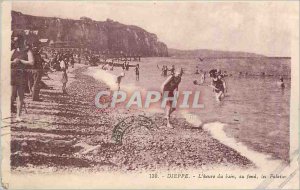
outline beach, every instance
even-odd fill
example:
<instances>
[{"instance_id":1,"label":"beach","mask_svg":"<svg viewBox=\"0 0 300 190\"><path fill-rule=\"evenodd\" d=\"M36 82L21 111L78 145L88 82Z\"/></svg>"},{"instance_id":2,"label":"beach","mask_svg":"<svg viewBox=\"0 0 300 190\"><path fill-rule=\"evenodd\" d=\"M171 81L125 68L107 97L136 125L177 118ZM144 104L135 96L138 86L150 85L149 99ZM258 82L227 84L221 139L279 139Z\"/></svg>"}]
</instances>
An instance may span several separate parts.
<instances>
[{"instance_id":1,"label":"beach","mask_svg":"<svg viewBox=\"0 0 300 190\"><path fill-rule=\"evenodd\" d=\"M2 53L1 134L1 184L4 189L242 189L299 189L299 53L299 37L297 27L299 23L299 3L273 2L210 2L182 1L178 2L94 1L35 1L29 2L10 1L2 3Z\"/></svg>"},{"instance_id":2,"label":"beach","mask_svg":"<svg viewBox=\"0 0 300 190\"><path fill-rule=\"evenodd\" d=\"M161 84L167 79L161 75L160 68L164 65L170 68L174 64L176 69L183 68L184 72L179 88L180 92L185 91L200 92L199 103L204 105L204 108L196 109L178 109L172 114L177 118L186 118L186 113L191 123L195 121L202 124L219 123L218 128L222 128L221 132L225 134L229 141L234 140L250 150L265 155L265 163L268 160L281 160L288 164L289 160L289 148L290 144L289 139L290 131L289 127L291 82L290 77L290 59L260 58L241 58L233 59L229 58L215 59L208 59L201 62L194 59L189 59L169 57L161 58L155 57L151 58L144 58L140 63L140 80L136 82L134 70L125 71L126 76L122 80L121 89L127 92L137 90L143 92L151 90L160 91ZM216 68L226 71L229 76L225 77L227 88L226 96L221 103L216 103L213 91L210 87L204 86L210 84L211 80L207 73L206 81L203 86L194 85L192 81L201 80L201 74L195 74L195 67L197 67L204 72ZM87 73L95 79L106 83L112 90L115 89L115 79L123 70L119 68L104 70L98 67L90 67ZM278 87L277 84L279 77L283 75L286 87L283 89ZM267 76L259 76L263 71ZM161 112L161 109L155 109L155 112ZM148 109L143 110L147 112L152 111Z\"/></svg>"},{"instance_id":3,"label":"beach","mask_svg":"<svg viewBox=\"0 0 300 190\"><path fill-rule=\"evenodd\" d=\"M151 113L138 110L115 109L111 108L103 109L97 109L94 102L97 91L110 89L107 85L85 74L88 66L76 65L75 69L68 72L70 80L67 87L67 95L61 94L60 71L49 74L51 80L43 80L48 85L54 89L41 89L41 98L44 102L31 102L27 96L25 100L28 113L24 115L24 122L15 124L12 119L11 130L11 166L13 172L52 172L56 171L65 172L71 172L75 170L85 170L93 172L102 171L138 171L164 169L189 169L210 170L220 166L235 168L256 168L255 164L237 151L223 144L201 127L193 125L182 117L174 117L174 129L165 128L166 122L161 113ZM150 129L142 128L133 128L125 133L121 144L113 141L112 136L114 127L125 118L132 115L137 116L142 115L152 120L156 125Z\"/></svg>"}]
</instances>

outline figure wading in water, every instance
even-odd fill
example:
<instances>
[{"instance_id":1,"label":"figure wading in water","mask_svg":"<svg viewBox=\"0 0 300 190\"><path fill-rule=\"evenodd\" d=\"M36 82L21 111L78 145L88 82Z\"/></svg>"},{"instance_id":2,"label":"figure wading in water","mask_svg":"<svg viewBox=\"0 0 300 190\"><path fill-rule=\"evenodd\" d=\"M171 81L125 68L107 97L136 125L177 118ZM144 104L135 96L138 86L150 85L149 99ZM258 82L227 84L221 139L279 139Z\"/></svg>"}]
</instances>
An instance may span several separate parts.
<instances>
[{"instance_id":1,"label":"figure wading in water","mask_svg":"<svg viewBox=\"0 0 300 190\"><path fill-rule=\"evenodd\" d=\"M210 75L212 79L211 86L212 87L214 92L215 92L216 100L218 102L220 102L225 96L225 91L227 91L226 84L224 80L223 79L222 75L216 70L214 71L216 72L210 72Z\"/></svg>"},{"instance_id":2,"label":"figure wading in water","mask_svg":"<svg viewBox=\"0 0 300 190\"><path fill-rule=\"evenodd\" d=\"M168 77L162 85L161 88L163 100L162 100L163 102L165 98L175 98L176 100L175 93L177 90L178 92L178 87L181 81L182 73L183 75L183 71L181 68L181 70ZM175 106L171 106L173 105L173 101L177 101L175 100L167 100L166 103L166 107L165 111L167 120L167 127L173 128L170 122L170 117L172 113L176 110ZM166 94L167 93L169 94Z\"/></svg>"}]
</instances>

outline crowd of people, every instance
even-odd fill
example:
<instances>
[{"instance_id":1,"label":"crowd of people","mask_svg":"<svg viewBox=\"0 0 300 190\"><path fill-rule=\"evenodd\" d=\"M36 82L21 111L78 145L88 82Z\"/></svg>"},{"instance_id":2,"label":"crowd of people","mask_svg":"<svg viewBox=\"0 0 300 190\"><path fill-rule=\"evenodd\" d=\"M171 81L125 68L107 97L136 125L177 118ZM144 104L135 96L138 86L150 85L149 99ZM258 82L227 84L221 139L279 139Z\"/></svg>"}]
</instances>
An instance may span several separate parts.
<instances>
[{"instance_id":1,"label":"crowd of people","mask_svg":"<svg viewBox=\"0 0 300 190\"><path fill-rule=\"evenodd\" d=\"M130 67L134 67L137 82L139 79L139 71L140 69L139 64L134 65L130 65L128 61L141 61L141 56L129 56L121 54L119 55L99 55L86 50L85 51L71 50L63 48L55 48L43 47L41 42L37 39L31 39L22 34L13 35L11 39L11 84L12 88L11 99L11 112L16 113L16 121L22 121L21 115L24 108L26 112L25 102L24 101L25 93L27 93L31 96L33 101L42 101L39 96L41 88L48 88L46 84L42 80L42 76L51 79L48 74L50 72L61 72L62 93L67 94L66 88L68 80L68 68L70 67L74 68L75 63L84 64L91 66L97 66L103 64L102 69L107 69L109 65L111 70L115 67L121 66L124 71L128 71ZM121 78L125 76L125 72L122 77L119 77L119 85L121 81ZM120 65L119 61L124 61L124 63Z\"/></svg>"},{"instance_id":2,"label":"crowd of people","mask_svg":"<svg viewBox=\"0 0 300 190\"><path fill-rule=\"evenodd\" d=\"M40 55L40 48L39 43L34 42L30 43L27 42L24 36L20 35L12 38L11 49L11 84L12 88L11 99L11 108L12 112L16 112L17 114L16 120L21 122L21 114L22 108L25 104L24 103L24 98L25 92L29 92L32 96L32 101L40 101L39 96L40 85L39 85L42 75L42 69L43 65L42 60L43 60ZM16 99L17 101L17 107L13 106Z\"/></svg>"},{"instance_id":3,"label":"crowd of people","mask_svg":"<svg viewBox=\"0 0 300 190\"><path fill-rule=\"evenodd\" d=\"M21 115L24 108L26 112L26 106L24 101L25 93L28 93L31 97L33 101L43 101L40 98L40 88L49 88L42 80L43 76L50 78L48 72L58 71L62 72L62 76L61 80L62 84L62 92L66 94L66 86L68 79L67 74L67 70L69 66L74 67L75 62L73 54L69 52L53 51L44 51L40 41L36 40L29 40L23 35L12 36L11 43L11 84L12 88L11 99L11 112L16 113L16 121L22 121Z\"/></svg>"},{"instance_id":4,"label":"crowd of people","mask_svg":"<svg viewBox=\"0 0 300 190\"><path fill-rule=\"evenodd\" d=\"M22 121L21 117L22 109L25 105L24 100L25 93L29 93L33 101L42 101L39 96L40 90L43 87L47 87L42 81L43 76L50 78L47 73L56 71L61 72L62 93L67 94L66 88L68 80L67 70L70 67L74 68L75 62L81 63L84 59L84 63L93 66L103 64L102 69L107 70L109 66L111 71L116 67L121 67L123 71L117 78L118 90L120 90L121 81L130 67L134 67L134 72L136 76L136 81L140 80L140 64L130 64L127 58L125 59L123 63L119 63L112 59L109 61L101 62L98 56L87 52L83 53L78 52L43 49L39 41L28 41L23 35L20 35L12 37L11 68L11 84L12 88L11 101L11 111L17 113L16 120L18 121ZM170 69L164 64L161 69L157 64L158 69L161 70L161 75L167 78L162 85L162 93L167 91L169 92L168 97L173 97L181 81L181 78L184 72L182 68L176 72L175 65L172 65ZM228 76L227 72L216 69L213 69L208 72L212 82L206 86L210 86L215 94L217 102L219 102L223 100L227 91L227 86L224 78ZM198 66L196 68L195 74L201 74L201 81L195 80L194 85L205 85L207 72L200 70ZM170 119L170 115L176 110L172 105L172 101L167 101L166 116L168 122L168 126L171 126ZM280 79L277 83L282 88L286 87L282 77L280 77Z\"/></svg>"},{"instance_id":5,"label":"crowd of people","mask_svg":"<svg viewBox=\"0 0 300 190\"><path fill-rule=\"evenodd\" d=\"M208 71L209 76L211 80L210 84L206 84L206 76L207 72L202 70L197 67L196 66L196 70L195 74L199 74L201 75L200 82L197 81L199 80L194 80L194 85L206 86L210 87L214 93L217 102L221 102L225 97L225 95L228 91L227 84L225 80L226 77L233 76L224 71L223 71L219 69L212 69ZM174 98L175 92L176 91L178 91L178 88L181 81L181 78L184 72L182 68L176 72L175 71L175 67L173 64L171 69L169 69L164 65L161 70L162 72L162 76L168 76L168 72L170 72L170 76L166 79L162 85L161 89L162 93L163 94L168 91L168 98ZM167 103L165 112L167 120L167 126L172 128L172 123L171 125L170 118L171 114L177 109L173 106L172 107L173 101L171 100L167 102ZM277 85L284 90L285 86L284 80L282 76L281 75L279 81L277 81ZM159 69L158 65L157 66Z\"/></svg>"},{"instance_id":6,"label":"crowd of people","mask_svg":"<svg viewBox=\"0 0 300 190\"><path fill-rule=\"evenodd\" d=\"M118 86L118 90L120 90L121 85L121 81L124 76L125 78L125 71L129 71L130 66L131 67L134 67L134 71L136 76L136 81L139 81L140 69L140 65L138 64L134 65L130 65L129 62L126 61L122 64L121 69L122 67L122 72L117 77L117 78L116 82ZM113 69L116 65L117 64L113 63L111 69L109 70L113 70ZM102 68L103 70L103 67Z\"/></svg>"},{"instance_id":7,"label":"crowd of people","mask_svg":"<svg viewBox=\"0 0 300 190\"><path fill-rule=\"evenodd\" d=\"M169 74L171 75L174 75L175 73L175 65L172 65L170 69L165 65L163 65L161 69L161 76L167 77ZM160 69L160 68L157 64L157 68ZM170 73L168 74L169 71Z\"/></svg>"},{"instance_id":8,"label":"crowd of people","mask_svg":"<svg viewBox=\"0 0 300 190\"><path fill-rule=\"evenodd\" d=\"M175 91L178 91L178 88L181 81L182 75L184 74L184 70L182 68L179 70L175 72L175 67L173 64L170 70L169 68L168 70L167 66L163 66L162 70L163 74L163 76L166 76L168 71L170 71L170 75L163 83L161 89L163 95L165 95L165 92L168 92L167 98L174 98L175 94ZM225 82L224 78L226 75L219 70L215 69L211 69L213 70L210 70L209 75L211 79L211 84L209 85L213 90L216 96L216 99L219 103L225 96L225 92L227 92L226 82ZM167 103L165 112L167 121L167 126L171 128L172 128L172 125L170 121L170 118L171 114L177 109L171 104L173 104L173 100L168 100ZM200 84L196 79L194 82L195 85L203 85L205 82L206 72L200 71L202 72Z\"/></svg>"}]
</instances>

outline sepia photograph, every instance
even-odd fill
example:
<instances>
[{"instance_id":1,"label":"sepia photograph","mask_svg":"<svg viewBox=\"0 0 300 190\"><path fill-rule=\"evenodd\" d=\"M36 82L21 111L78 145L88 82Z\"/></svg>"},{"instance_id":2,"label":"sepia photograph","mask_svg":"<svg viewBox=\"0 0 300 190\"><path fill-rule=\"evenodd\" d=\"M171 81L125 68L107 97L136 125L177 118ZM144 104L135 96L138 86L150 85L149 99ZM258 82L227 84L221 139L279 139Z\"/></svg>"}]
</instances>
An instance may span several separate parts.
<instances>
[{"instance_id":1,"label":"sepia photograph","mask_svg":"<svg viewBox=\"0 0 300 190\"><path fill-rule=\"evenodd\" d=\"M138 189L299 189L299 1L221 1L217 2L199 1L10 1L1 4L1 34L1 145L2 149L1 186L5 189Z\"/></svg>"}]
</instances>

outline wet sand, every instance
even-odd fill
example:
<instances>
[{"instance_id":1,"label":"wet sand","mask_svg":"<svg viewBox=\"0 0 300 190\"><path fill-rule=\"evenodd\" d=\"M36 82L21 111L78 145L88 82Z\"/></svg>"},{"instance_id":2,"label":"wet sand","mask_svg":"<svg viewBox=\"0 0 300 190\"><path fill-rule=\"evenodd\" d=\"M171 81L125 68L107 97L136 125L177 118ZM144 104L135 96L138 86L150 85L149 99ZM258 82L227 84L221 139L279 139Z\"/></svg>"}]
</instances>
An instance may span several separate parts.
<instances>
[{"instance_id":1,"label":"wet sand","mask_svg":"<svg viewBox=\"0 0 300 190\"><path fill-rule=\"evenodd\" d=\"M68 95L61 94L60 72L55 72L49 75L53 79L43 81L53 89L41 90L41 98L44 102L32 102L27 95L25 100L28 113L24 115L24 122L16 124L12 118L11 131L11 165L13 172L51 172L55 171L66 172L84 169L92 172L107 171L136 171L170 169L190 169L209 170L219 166L243 168L255 168L254 164L235 150L221 143L200 127L194 126L182 118L174 118L174 129L167 128L163 114L143 112L136 110L114 109L110 108L104 109L97 109L94 102L96 93L102 90L107 90L108 86L84 74L87 68L85 65L68 72L69 81L67 89ZM149 129L142 127L133 127L124 134L122 144L115 143L112 139L113 130L116 124L128 116L137 116L142 115L152 120L155 125Z\"/></svg>"}]
</instances>

